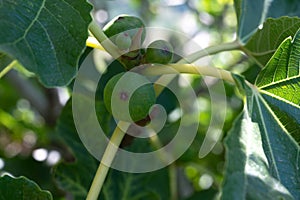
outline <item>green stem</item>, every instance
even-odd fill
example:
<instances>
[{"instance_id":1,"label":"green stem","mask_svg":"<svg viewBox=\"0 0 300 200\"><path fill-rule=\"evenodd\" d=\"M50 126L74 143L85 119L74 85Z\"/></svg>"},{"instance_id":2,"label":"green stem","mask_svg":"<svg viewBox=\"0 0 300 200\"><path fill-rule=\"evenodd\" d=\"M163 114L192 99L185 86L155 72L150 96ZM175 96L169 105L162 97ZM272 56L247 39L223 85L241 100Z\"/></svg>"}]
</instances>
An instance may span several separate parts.
<instances>
[{"instance_id":1,"label":"green stem","mask_svg":"<svg viewBox=\"0 0 300 200\"><path fill-rule=\"evenodd\" d=\"M111 138L105 151L102 159L98 168L95 176L87 196L86 200L97 200L104 182L107 175L108 171L121 143L123 138L125 134L123 130L127 130L129 126L129 124L125 122L120 121L114 131Z\"/></svg>"},{"instance_id":2,"label":"green stem","mask_svg":"<svg viewBox=\"0 0 300 200\"><path fill-rule=\"evenodd\" d=\"M236 50L240 50L241 48L241 46L238 40L236 40L236 41L228 43L220 44L221 45L211 46L206 48L198 51L191 54L185 58L183 58L176 63L177 64L181 64L192 63L203 57L214 54L219 53L225 51ZM165 86L166 85L169 84L173 79L175 76L175 74L173 78L171 77L165 78L167 77L161 77L156 81L159 82L163 82ZM154 88L157 96L163 91L164 87L159 84L154 84ZM209 70L204 70L213 72L215 70L213 69ZM231 76L227 76L229 79L231 83ZM192 73L189 71L185 72L181 72L184 73ZM204 75L204 72L202 72L202 75ZM200 73L195 73L198 74Z\"/></svg>"},{"instance_id":3,"label":"green stem","mask_svg":"<svg viewBox=\"0 0 300 200\"><path fill-rule=\"evenodd\" d=\"M176 63L192 63L198 60L203 57L214 54L226 51L239 50L241 49L241 45L237 39L236 41L230 42L208 47L204 49L198 51L191 54L185 58L183 58L178 62Z\"/></svg>"},{"instance_id":4,"label":"green stem","mask_svg":"<svg viewBox=\"0 0 300 200\"><path fill-rule=\"evenodd\" d=\"M177 74L182 73L195 74L215 77L232 83L236 83L235 82L230 71L225 70L209 66L198 66L191 64L173 64L161 65L155 64L157 65L145 65L141 68L138 68L135 70L144 75L153 76L161 75L166 74Z\"/></svg>"},{"instance_id":5,"label":"green stem","mask_svg":"<svg viewBox=\"0 0 300 200\"><path fill-rule=\"evenodd\" d=\"M12 69L18 62L17 60L14 60L0 72L0 79Z\"/></svg>"},{"instance_id":6,"label":"green stem","mask_svg":"<svg viewBox=\"0 0 300 200\"><path fill-rule=\"evenodd\" d=\"M89 191L86 200L97 200L108 172L109 169L117 151L120 144L125 135L123 130L127 130L129 126L128 123L122 122L120 121L114 131L111 138L109 143L104 153L101 161L95 175ZM119 50L104 33L103 31L93 19L89 27L89 30L107 52L114 58L118 58L121 54ZM120 128L118 127L122 127L122 131Z\"/></svg>"},{"instance_id":7,"label":"green stem","mask_svg":"<svg viewBox=\"0 0 300 200\"><path fill-rule=\"evenodd\" d=\"M170 200L176 200L178 199L177 182L177 178L176 165L174 161L173 163L168 166L169 177L170 185ZM150 139L151 143L158 149L161 149L163 146L159 138L155 133ZM169 154L165 151L162 151L163 154ZM166 156L162 155L162 160L164 156L165 157Z\"/></svg>"},{"instance_id":8,"label":"green stem","mask_svg":"<svg viewBox=\"0 0 300 200\"><path fill-rule=\"evenodd\" d=\"M118 58L122 55L117 46L105 35L103 31L94 20L90 23L89 28L89 30L93 35L99 42L106 51L114 58Z\"/></svg>"},{"instance_id":9,"label":"green stem","mask_svg":"<svg viewBox=\"0 0 300 200\"><path fill-rule=\"evenodd\" d=\"M177 183L178 179L177 181L177 172L175 162L169 165L169 172L170 188L171 198L169 199L174 200L178 200L178 194L177 187L178 189Z\"/></svg>"}]
</instances>

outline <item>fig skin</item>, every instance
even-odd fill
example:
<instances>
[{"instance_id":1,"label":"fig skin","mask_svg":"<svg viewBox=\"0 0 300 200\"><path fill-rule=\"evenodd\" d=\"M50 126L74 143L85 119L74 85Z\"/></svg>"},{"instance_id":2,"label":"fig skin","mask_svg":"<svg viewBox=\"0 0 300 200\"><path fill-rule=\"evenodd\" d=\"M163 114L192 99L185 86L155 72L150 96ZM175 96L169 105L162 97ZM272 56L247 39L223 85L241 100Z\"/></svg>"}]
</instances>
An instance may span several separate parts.
<instances>
[{"instance_id":1,"label":"fig skin","mask_svg":"<svg viewBox=\"0 0 300 200\"><path fill-rule=\"evenodd\" d=\"M150 63L167 64L171 62L173 57L173 48L170 43L164 40L157 40L153 42L147 47L144 59L146 63Z\"/></svg>"},{"instance_id":2,"label":"fig skin","mask_svg":"<svg viewBox=\"0 0 300 200\"><path fill-rule=\"evenodd\" d=\"M142 28L143 32L142 31L141 42L140 40L141 44L144 40L146 35L145 26L142 20L137 17L133 16L125 15L119 15L110 21L103 29L105 34L115 43L116 37L118 34L126 32L130 37L133 40L139 29Z\"/></svg>"},{"instance_id":3,"label":"fig skin","mask_svg":"<svg viewBox=\"0 0 300 200\"><path fill-rule=\"evenodd\" d=\"M129 52L127 52L120 56L118 59L123 65L126 70L130 70L136 66L140 65L142 57L141 53L139 48L140 48L145 38L146 34L145 26L142 20L137 17L133 16L125 15L119 15L113 19L103 28L104 32L111 41L122 50L129 50ZM129 48L124 48L128 46L127 45L119 47L117 39L118 39L118 35L124 33L128 34L131 41Z\"/></svg>"},{"instance_id":4,"label":"fig skin","mask_svg":"<svg viewBox=\"0 0 300 200\"><path fill-rule=\"evenodd\" d=\"M124 50L129 49L132 43L132 41L128 33L124 32L122 33L121 33L118 35L117 36L115 42L119 49Z\"/></svg>"},{"instance_id":5,"label":"fig skin","mask_svg":"<svg viewBox=\"0 0 300 200\"><path fill-rule=\"evenodd\" d=\"M108 111L112 114L115 119L128 122L137 122L146 118L148 115L150 108L155 104L156 100L155 92L153 86L145 77L135 73L131 72L127 72L123 81L121 77L125 75L125 73L121 73L116 75L109 80L104 89L104 103ZM126 114L125 110L129 110L130 117ZM120 79L122 81L115 89L115 87ZM134 90L130 89L138 86L143 85ZM141 85L146 82L148 84ZM115 93L112 91L116 89ZM112 99L114 100L112 106Z\"/></svg>"}]
</instances>

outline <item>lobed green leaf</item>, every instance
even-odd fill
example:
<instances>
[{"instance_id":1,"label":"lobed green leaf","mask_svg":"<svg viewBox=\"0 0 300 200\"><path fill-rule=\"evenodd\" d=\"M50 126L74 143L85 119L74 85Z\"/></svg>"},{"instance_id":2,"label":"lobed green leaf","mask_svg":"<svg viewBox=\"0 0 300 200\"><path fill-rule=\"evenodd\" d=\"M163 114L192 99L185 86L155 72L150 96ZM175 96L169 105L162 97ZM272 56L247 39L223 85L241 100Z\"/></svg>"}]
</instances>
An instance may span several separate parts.
<instances>
[{"instance_id":1,"label":"lobed green leaf","mask_svg":"<svg viewBox=\"0 0 300 200\"><path fill-rule=\"evenodd\" d=\"M226 140L227 155L226 174L223 191L223 199L244 199L248 198L257 199L300 199L300 148L296 141L296 139L299 143L300 118L299 120L300 106L300 102L299 98L300 92L300 79L299 75L300 67L299 63L300 59L299 53L300 49L300 32L299 29L292 40L290 36L284 40L265 67L261 71L258 76L254 85L247 82L242 78L236 75L234 77L242 93L246 96L243 114L237 120Z\"/></svg>"},{"instance_id":2,"label":"lobed green leaf","mask_svg":"<svg viewBox=\"0 0 300 200\"><path fill-rule=\"evenodd\" d=\"M90 13L92 7L84 0L79 0L75 1L71 0L45 0L41 1L35 0L31 1L27 0L23 1L12 0L10 1L1 1L0 8L0 25L1 29L0 36L0 52L3 52L16 59L27 69L32 72L36 73L43 84L48 87L66 85L73 79L77 71L78 60L85 47L85 42L88 36L88 26L91 20Z\"/></svg>"},{"instance_id":3,"label":"lobed green leaf","mask_svg":"<svg viewBox=\"0 0 300 200\"><path fill-rule=\"evenodd\" d=\"M253 58L254 58L257 63L261 66L265 66L275 52L279 46L287 37L295 35L300 26L300 18L296 17L288 17L284 16L286 17L282 17L274 19L271 18L266 20L263 25L262 29L258 29L256 33L252 35L248 42L245 44L244 49L247 54Z\"/></svg>"},{"instance_id":4,"label":"lobed green leaf","mask_svg":"<svg viewBox=\"0 0 300 200\"><path fill-rule=\"evenodd\" d=\"M246 107L243 112L236 120L228 136L226 137L225 144L227 150L226 155L227 159L226 164L226 172L222 190L222 199L227 200L256 199L293 199L289 192L279 181L275 179L269 171L268 164L263 148L261 134L258 123L253 123Z\"/></svg>"},{"instance_id":5,"label":"lobed green leaf","mask_svg":"<svg viewBox=\"0 0 300 200\"><path fill-rule=\"evenodd\" d=\"M70 151L73 155L75 157L75 161L70 163L66 162L60 163L54 167L53 171L53 175L59 187L64 190L71 194L75 200L79 200L84 199L87 195L89 187L93 179L94 174L96 171L98 163L89 153L83 145L76 131L73 118L71 101L69 101L64 108L60 117L57 124L57 131L64 143L68 146Z\"/></svg>"},{"instance_id":6,"label":"lobed green leaf","mask_svg":"<svg viewBox=\"0 0 300 200\"><path fill-rule=\"evenodd\" d=\"M241 42L245 44L250 38L257 30L259 26L263 24L267 18L278 18L282 16L300 16L300 1L296 0L238 0L234 0L237 15L238 23L238 37Z\"/></svg>"},{"instance_id":7,"label":"lobed green leaf","mask_svg":"<svg viewBox=\"0 0 300 200\"><path fill-rule=\"evenodd\" d=\"M300 142L300 121L299 117L300 107L300 84L299 86L300 78L300 66L299 62L300 58L299 52L300 46L300 30L295 35L293 41L291 38L287 38L280 46L266 66L259 74L256 80L256 84L259 88L265 99L270 105L271 108L283 125L294 137L299 144Z\"/></svg>"},{"instance_id":8,"label":"lobed green leaf","mask_svg":"<svg viewBox=\"0 0 300 200\"><path fill-rule=\"evenodd\" d=\"M46 191L40 189L38 185L32 181L24 177L22 177L14 178L7 175L6 175L0 178L0 200L9 200L9 199L13 200L22 199L27 200L25 199L36 200L52 200L52 196L50 192Z\"/></svg>"}]
</instances>

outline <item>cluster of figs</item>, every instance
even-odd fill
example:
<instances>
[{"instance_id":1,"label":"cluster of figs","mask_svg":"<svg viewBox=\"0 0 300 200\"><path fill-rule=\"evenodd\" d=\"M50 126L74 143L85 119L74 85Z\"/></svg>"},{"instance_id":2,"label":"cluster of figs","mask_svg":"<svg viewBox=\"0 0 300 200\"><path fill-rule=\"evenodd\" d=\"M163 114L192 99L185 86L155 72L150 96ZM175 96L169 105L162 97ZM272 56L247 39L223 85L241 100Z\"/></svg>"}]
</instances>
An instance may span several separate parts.
<instances>
[{"instance_id":1,"label":"cluster of figs","mask_svg":"<svg viewBox=\"0 0 300 200\"><path fill-rule=\"evenodd\" d=\"M146 77L130 71L134 67L144 64L166 64L172 62L173 56L173 49L169 42L162 40L157 40L152 42L145 48L141 48L141 47L146 35L146 30L143 21L136 16L120 15L109 22L103 29L108 38L119 48L120 52L125 52L117 60L123 65L127 72L120 73L112 77L107 83L104 89L104 102L107 109L113 115L115 119L130 122L136 122L145 121L145 119L149 119L149 111L156 101L156 97L153 84L148 81Z\"/></svg>"}]
</instances>

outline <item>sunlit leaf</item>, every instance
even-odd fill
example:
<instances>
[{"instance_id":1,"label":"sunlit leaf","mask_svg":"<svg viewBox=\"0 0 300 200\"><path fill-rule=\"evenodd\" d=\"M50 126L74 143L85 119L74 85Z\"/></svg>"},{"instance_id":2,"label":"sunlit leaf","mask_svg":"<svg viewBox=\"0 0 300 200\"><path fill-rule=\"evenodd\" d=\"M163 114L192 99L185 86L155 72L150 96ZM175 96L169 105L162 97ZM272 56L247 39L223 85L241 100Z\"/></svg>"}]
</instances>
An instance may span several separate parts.
<instances>
[{"instance_id":1,"label":"sunlit leaf","mask_svg":"<svg viewBox=\"0 0 300 200\"><path fill-rule=\"evenodd\" d=\"M283 16L300 16L300 1L296 0L234 0L237 15L238 23L238 38L242 43L246 43L250 38L257 30L259 26L263 24L267 18L277 18Z\"/></svg>"},{"instance_id":2,"label":"sunlit leaf","mask_svg":"<svg viewBox=\"0 0 300 200\"><path fill-rule=\"evenodd\" d=\"M222 190L222 199L227 200L258 199L293 199L286 188L277 180L273 177L269 171L268 164L263 148L261 134L258 123L254 123L249 115L249 114L246 108L241 115L236 120L225 142L227 151L226 156L227 157L225 178Z\"/></svg>"},{"instance_id":3,"label":"sunlit leaf","mask_svg":"<svg viewBox=\"0 0 300 200\"><path fill-rule=\"evenodd\" d=\"M37 74L41 81L46 86L56 86L68 84L76 74L77 70L77 65L79 58L85 47L85 42L88 35L88 26L91 19L90 15L91 7L85 0L76 0L78 1L68 0L63 1L57 0L31 1L27 0L23 1L11 0L13 1L0 1L0 51L4 52L17 60L28 70Z\"/></svg>"},{"instance_id":4,"label":"sunlit leaf","mask_svg":"<svg viewBox=\"0 0 300 200\"><path fill-rule=\"evenodd\" d=\"M296 17L282 17L275 19L267 19L263 25L262 29L257 30L257 31L249 40L244 47L247 54L255 59L257 63L261 66L265 66L277 49L284 39L295 34L300 27L300 18Z\"/></svg>"},{"instance_id":5,"label":"sunlit leaf","mask_svg":"<svg viewBox=\"0 0 300 200\"><path fill-rule=\"evenodd\" d=\"M290 133L296 139L299 144L300 142L300 119L299 115L300 111L300 63L299 65L300 57L299 51L300 49L300 30L295 35L293 41L291 37L286 39L280 46L272 58L262 70L258 76L256 82L256 84L260 90L264 98L268 103L278 119L282 124Z\"/></svg>"},{"instance_id":6,"label":"sunlit leaf","mask_svg":"<svg viewBox=\"0 0 300 200\"><path fill-rule=\"evenodd\" d=\"M300 148L295 139L299 142L299 138L300 122L299 118L300 108L300 74L299 76L300 67L299 63L300 59L300 30L295 35L293 41L291 37L285 39L267 64L258 75L255 85L250 84L240 77L236 75L234 76L241 92L245 94L245 107L243 113L236 122L231 131L226 141L227 149L227 156L226 177L224 182L223 195L223 199L244 199L249 197L253 199L300 199ZM271 193L271 196L263 196Z\"/></svg>"}]
</instances>

